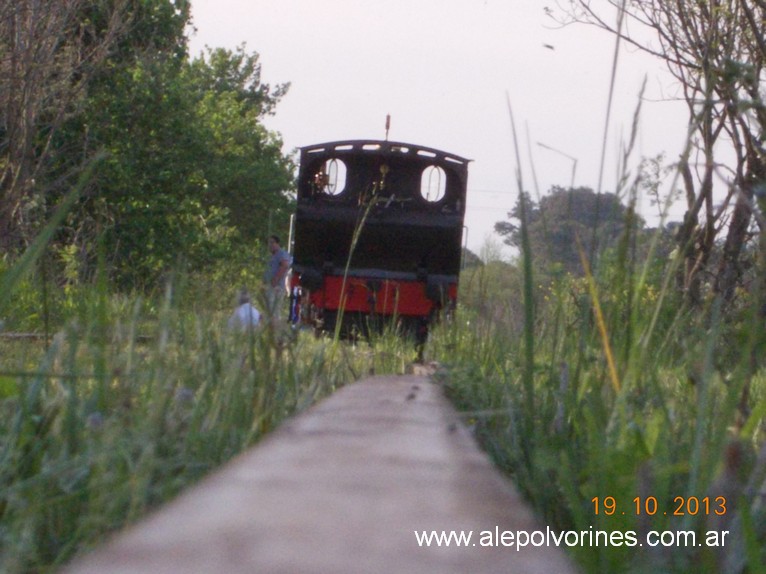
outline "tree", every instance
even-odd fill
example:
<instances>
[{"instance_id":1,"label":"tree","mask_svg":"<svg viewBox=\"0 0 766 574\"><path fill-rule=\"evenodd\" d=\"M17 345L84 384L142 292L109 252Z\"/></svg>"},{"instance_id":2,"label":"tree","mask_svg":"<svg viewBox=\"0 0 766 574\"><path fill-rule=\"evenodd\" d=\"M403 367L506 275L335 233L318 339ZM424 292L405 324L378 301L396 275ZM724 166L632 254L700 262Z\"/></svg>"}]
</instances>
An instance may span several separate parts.
<instances>
[{"instance_id":1,"label":"tree","mask_svg":"<svg viewBox=\"0 0 766 574\"><path fill-rule=\"evenodd\" d=\"M78 114L70 118L54 142L55 165L48 176L55 183L82 158L96 151L104 151L107 155L59 239L60 244L76 244L80 270L87 274L95 265L99 244L106 253L111 275L126 287L149 283L180 258L197 264L212 255L213 247L225 249L225 238L230 234L223 215L202 206L206 183L200 169L205 155L204 140L193 103L180 79L183 68L187 61L185 29L190 17L189 3L184 1L143 0L130 3L125 14L129 24L89 83ZM90 1L82 15L97 28L104 25L105 10L109 3ZM62 192L65 185L53 185L52 193Z\"/></svg>"},{"instance_id":2,"label":"tree","mask_svg":"<svg viewBox=\"0 0 766 574\"><path fill-rule=\"evenodd\" d=\"M463 259L462 269L465 270L469 268L481 266L484 262L481 257L466 247L464 247L462 253L462 261Z\"/></svg>"},{"instance_id":3,"label":"tree","mask_svg":"<svg viewBox=\"0 0 766 574\"><path fill-rule=\"evenodd\" d=\"M551 270L556 267L577 275L581 274L582 270L578 248L578 241L587 255L593 248L600 252L606 247L612 245L623 234L627 219L627 210L614 193L597 194L588 187L568 188L554 186L547 195L541 198L538 206L526 196L526 215L534 262L538 267ZM495 223L495 231L504 237L504 243L521 249L521 231L519 226L509 220ZM520 220L520 206L518 202L516 206L508 215L511 220ZM639 227L643 227L643 222L638 220Z\"/></svg>"},{"instance_id":4,"label":"tree","mask_svg":"<svg viewBox=\"0 0 766 574\"><path fill-rule=\"evenodd\" d=\"M242 240L249 241L262 237L276 229L286 229L292 204L286 192L292 189L294 165L281 151L282 143L278 135L265 129L262 123L263 116L273 114L276 105L289 88L289 84L281 84L274 88L261 82L261 67L257 53L247 53L243 45L234 51L208 48L206 55L196 59L186 68L186 84L195 95L198 118L204 126L207 149L205 175L208 187L206 198L208 203L228 210L230 222L239 232Z\"/></svg>"},{"instance_id":5,"label":"tree","mask_svg":"<svg viewBox=\"0 0 766 574\"><path fill-rule=\"evenodd\" d=\"M589 0L569 0L563 23L582 22L594 25L616 35L642 50L663 60L681 88L689 113L690 142L679 161L678 167L686 194L687 210L676 240L685 257L685 266L677 281L693 304L700 300L701 272L709 265L718 232L724 228L728 229L713 287L727 302L733 297L734 289L742 274L741 258L751 222L754 189L766 180L766 159L762 145L766 115L761 88L766 60L766 38L763 23L766 19L766 3L762 0L714 0L703 2L691 0L633 0L629 2L610 0L597 4ZM715 162L716 150L726 145L736 158L735 165L728 172L728 188L725 200L721 206L715 208L713 198L714 173L721 167ZM613 25L601 9L604 4L618 10L618 19ZM697 168L692 158L696 152L703 159ZM649 38L635 31L641 27L651 32ZM728 227L722 224L728 216Z\"/></svg>"},{"instance_id":6,"label":"tree","mask_svg":"<svg viewBox=\"0 0 766 574\"><path fill-rule=\"evenodd\" d=\"M3 0L0 4L0 249L13 252L28 243L45 213L47 200L44 186L54 139L62 125L78 112L89 82L100 67L125 28L126 0L115 0L104 4L100 26L86 17L91 2L84 0Z\"/></svg>"},{"instance_id":7,"label":"tree","mask_svg":"<svg viewBox=\"0 0 766 574\"><path fill-rule=\"evenodd\" d=\"M83 253L87 255L87 263L94 263L97 242L104 242L112 275L123 286L152 284L157 277L182 259L195 268L200 268L216 256L226 252L232 231L222 210L206 203L207 185L204 168L207 156L207 133L200 124L194 102L180 76L181 66L172 59L157 58L153 53L111 73L110 90L92 92L86 122L90 144L108 150L108 156L89 190L87 201L73 225L78 230Z\"/></svg>"},{"instance_id":8,"label":"tree","mask_svg":"<svg viewBox=\"0 0 766 574\"><path fill-rule=\"evenodd\" d=\"M258 56L244 51L208 50L207 56L190 61L186 53L185 24L189 19L188 4L163 0L149 0L133 5L130 30L121 38L103 69L92 80L80 114L69 121L56 140L57 174L65 172L77 156L95 148L108 153L77 212L73 213L63 242L77 245L80 269L87 275L97 262L98 246L103 245L112 278L125 288L153 284L157 277L182 260L195 271L231 255L237 242L249 242L268 233L268 223L286 227L291 202L285 192L292 188L292 162L282 154L280 137L262 127L262 116L271 113L288 86L282 84L274 89L261 83Z\"/></svg>"},{"instance_id":9,"label":"tree","mask_svg":"<svg viewBox=\"0 0 766 574\"><path fill-rule=\"evenodd\" d=\"M0 174L0 247L20 249L29 241L55 202L71 188L73 177L97 153L105 156L50 250L66 254L68 269L77 268L82 278L91 275L102 253L111 277L127 288L151 285L163 273L181 260L197 271L237 253L236 242L248 242L287 227L294 167L290 158L282 154L280 136L265 129L262 122L286 92L288 84L272 87L262 82L257 53L247 53L243 46L234 51L209 49L205 56L189 61L186 32L191 21L189 0L22 0L12 3L0 0Z\"/></svg>"}]
</instances>

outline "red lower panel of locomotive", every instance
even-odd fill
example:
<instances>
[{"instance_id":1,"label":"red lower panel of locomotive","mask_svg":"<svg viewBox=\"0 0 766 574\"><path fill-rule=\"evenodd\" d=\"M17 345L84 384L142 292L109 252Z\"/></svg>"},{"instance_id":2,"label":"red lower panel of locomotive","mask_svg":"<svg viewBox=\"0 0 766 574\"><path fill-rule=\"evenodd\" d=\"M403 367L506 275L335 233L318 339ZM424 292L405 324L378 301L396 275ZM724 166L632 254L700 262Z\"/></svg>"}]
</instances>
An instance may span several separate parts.
<instances>
[{"instance_id":1,"label":"red lower panel of locomotive","mask_svg":"<svg viewBox=\"0 0 766 574\"><path fill-rule=\"evenodd\" d=\"M355 331L364 335L372 325L383 326L395 318L403 326L420 337L423 329L442 311L450 312L454 309L457 296L457 283L430 284L425 281L413 281L365 278L356 276L348 277L329 275L324 277L320 289L309 291L301 285L300 276L294 275L291 284L291 320L297 324L307 325L327 331L334 331L340 316L342 320L341 334L348 335Z\"/></svg>"}]
</instances>

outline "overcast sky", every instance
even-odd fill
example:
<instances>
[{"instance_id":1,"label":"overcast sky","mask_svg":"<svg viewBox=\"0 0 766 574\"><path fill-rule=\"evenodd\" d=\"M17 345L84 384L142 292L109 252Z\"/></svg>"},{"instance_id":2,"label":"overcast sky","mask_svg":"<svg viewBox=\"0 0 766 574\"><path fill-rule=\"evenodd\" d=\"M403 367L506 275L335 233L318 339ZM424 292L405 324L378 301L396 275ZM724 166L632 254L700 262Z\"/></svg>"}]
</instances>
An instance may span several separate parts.
<instances>
[{"instance_id":1,"label":"overcast sky","mask_svg":"<svg viewBox=\"0 0 766 574\"><path fill-rule=\"evenodd\" d=\"M272 85L289 81L292 87L265 125L281 133L286 153L299 146L342 139L384 139L386 114L392 115L389 139L434 147L471 159L466 221L469 247L479 253L496 220L504 219L516 200L515 163L507 99L511 101L521 146L524 189L536 194L531 164L542 194L553 185L569 186L575 157L577 161L576 183L597 189L615 38L585 25L557 28L543 10L550 3L533 0L236 0L192 0L195 31L191 36L191 54L196 57L204 46L234 48L240 44L260 54L263 81ZM661 64L642 54L623 48L620 54L602 189L614 192L620 142L628 138L643 78L648 82L643 104L636 158L664 153L675 159L685 142L685 107L670 101L675 86ZM643 203L644 216L651 220L653 209Z\"/></svg>"}]
</instances>

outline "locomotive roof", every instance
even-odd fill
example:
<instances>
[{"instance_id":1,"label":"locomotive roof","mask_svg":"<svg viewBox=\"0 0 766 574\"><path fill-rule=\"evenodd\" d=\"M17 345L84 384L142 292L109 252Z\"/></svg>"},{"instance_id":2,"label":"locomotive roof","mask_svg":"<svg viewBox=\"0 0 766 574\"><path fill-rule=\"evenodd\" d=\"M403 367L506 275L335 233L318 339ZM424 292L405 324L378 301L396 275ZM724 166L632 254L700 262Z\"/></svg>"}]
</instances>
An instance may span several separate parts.
<instances>
[{"instance_id":1,"label":"locomotive roof","mask_svg":"<svg viewBox=\"0 0 766 574\"><path fill-rule=\"evenodd\" d=\"M451 164L466 167L470 160L448 152L424 146L402 142L398 142L383 140L342 140L305 146L300 148L302 156L317 154L318 155L338 155L368 153L372 155L396 155L402 157L410 157L428 161Z\"/></svg>"}]
</instances>

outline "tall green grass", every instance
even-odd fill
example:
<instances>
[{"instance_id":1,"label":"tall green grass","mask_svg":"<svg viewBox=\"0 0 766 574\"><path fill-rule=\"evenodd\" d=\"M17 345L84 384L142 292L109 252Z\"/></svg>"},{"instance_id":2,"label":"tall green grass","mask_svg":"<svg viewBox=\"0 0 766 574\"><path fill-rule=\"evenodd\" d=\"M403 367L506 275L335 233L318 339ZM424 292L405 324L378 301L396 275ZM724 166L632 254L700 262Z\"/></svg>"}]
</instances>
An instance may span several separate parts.
<instances>
[{"instance_id":1,"label":"tall green grass","mask_svg":"<svg viewBox=\"0 0 766 574\"><path fill-rule=\"evenodd\" d=\"M531 504L553 527L562 530L635 531L640 542L650 530L694 530L700 536L709 531L731 531L723 548L580 546L568 549L586 572L627 572L756 571L763 562L766 518L761 496L766 478L766 454L762 421L766 408L766 384L761 369L749 380L749 398L743 405L744 367L751 362L754 347L744 343L737 354L731 349L732 341L751 341L751 323L722 316L715 300L707 310L691 313L680 310L671 294L661 300L654 285L645 285L635 293L637 305L648 312L639 314L626 313L628 291L614 292L610 273L595 277L607 326L629 321L629 327L608 332L613 348L621 348L629 336L633 347L616 362L622 386L614 387L586 278L565 278L540 289L536 299L535 343L532 406L527 395L525 338L511 318L494 313L487 317L471 309L461 309L456 323L437 327L428 354L444 364L441 374L449 393L492 457L515 481ZM672 516L681 500L709 498L709 511L685 508L684 515ZM718 517L713 500L726 497L726 513ZM605 498L616 501L616 512L605 514ZM658 320L653 313L655 304L661 306Z\"/></svg>"},{"instance_id":2,"label":"tall green grass","mask_svg":"<svg viewBox=\"0 0 766 574\"><path fill-rule=\"evenodd\" d=\"M766 541L766 451L763 421L766 410L766 378L762 359L766 339L758 287L727 309L712 292L702 307L690 307L673 285L680 257L664 260L655 255L660 231L650 239L648 249L636 250L635 221L626 221L624 238L615 248L602 252L593 268L581 248L583 276L547 274L534 260L529 240L524 241L518 266L505 266L506 281L498 289L499 266L478 267L462 276L460 300L482 304L460 308L457 322L438 326L427 352L444 365L441 374L448 391L495 462L511 476L534 508L557 530L635 532L640 546L588 544L567 548L585 572L764 572ZM650 531L695 531L700 546L649 547L645 537ZM723 546L706 547L704 541L707 531L729 532ZM634 206L636 179L626 193Z\"/></svg>"},{"instance_id":3,"label":"tall green grass","mask_svg":"<svg viewBox=\"0 0 766 574\"><path fill-rule=\"evenodd\" d=\"M54 570L80 550L97 543L107 534L134 520L258 440L287 417L361 375L373 372L399 372L408 352L406 344L381 339L380 354L302 332L265 327L251 332L230 332L225 328L228 310L190 311L178 303L186 298L173 286L184 283L176 280L157 302L110 294L103 281L84 291L78 314L58 328L46 351L42 343L0 340L0 572L44 572Z\"/></svg>"}]
</instances>

